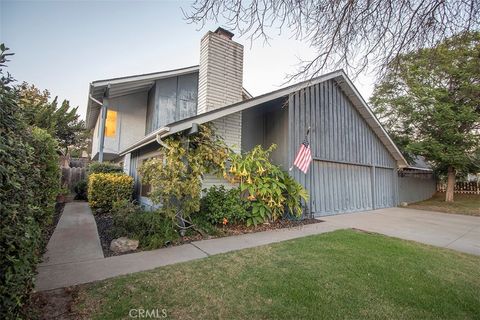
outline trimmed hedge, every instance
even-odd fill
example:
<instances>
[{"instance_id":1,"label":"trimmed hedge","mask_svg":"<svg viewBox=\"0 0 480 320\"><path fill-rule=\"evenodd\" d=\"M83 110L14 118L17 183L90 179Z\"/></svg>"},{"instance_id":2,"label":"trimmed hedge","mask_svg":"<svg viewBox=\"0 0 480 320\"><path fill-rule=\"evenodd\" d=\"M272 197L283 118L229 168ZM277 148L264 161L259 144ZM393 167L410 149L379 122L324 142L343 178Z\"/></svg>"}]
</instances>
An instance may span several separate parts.
<instances>
[{"instance_id":1,"label":"trimmed hedge","mask_svg":"<svg viewBox=\"0 0 480 320\"><path fill-rule=\"evenodd\" d=\"M110 211L114 202L121 200L129 200L132 198L133 190L133 184L134 182L132 177L124 174L114 173L95 173L88 176L88 200L91 207L95 209L100 209L103 211Z\"/></svg>"},{"instance_id":2,"label":"trimmed hedge","mask_svg":"<svg viewBox=\"0 0 480 320\"><path fill-rule=\"evenodd\" d=\"M56 141L45 131L41 129L28 127L22 117L21 108L18 104L18 97L16 91L8 85L5 77L0 82L0 222L0 319L15 319L24 317L21 312L33 288L36 265L39 261L43 246L42 235L43 228L51 222L54 209L56 193L59 189L60 175ZM5 48L1 48L3 54Z\"/></svg>"},{"instance_id":3,"label":"trimmed hedge","mask_svg":"<svg viewBox=\"0 0 480 320\"><path fill-rule=\"evenodd\" d=\"M103 163L97 162L92 162L88 167L88 174L101 173L123 173L123 168L116 164L108 162L101 162Z\"/></svg>"}]
</instances>

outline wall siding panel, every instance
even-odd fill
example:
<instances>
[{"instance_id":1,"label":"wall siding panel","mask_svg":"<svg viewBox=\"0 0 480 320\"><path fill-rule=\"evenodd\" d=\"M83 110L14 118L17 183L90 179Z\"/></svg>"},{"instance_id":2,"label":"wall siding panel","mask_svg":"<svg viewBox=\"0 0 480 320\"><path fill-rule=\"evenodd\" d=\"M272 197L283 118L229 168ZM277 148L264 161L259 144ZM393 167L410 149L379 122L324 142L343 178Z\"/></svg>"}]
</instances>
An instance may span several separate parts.
<instances>
[{"instance_id":1,"label":"wall siding panel","mask_svg":"<svg viewBox=\"0 0 480 320\"><path fill-rule=\"evenodd\" d=\"M432 174L412 174L414 175L400 176L398 178L398 201L399 203L403 202L412 203L428 199L434 195L436 191L436 180Z\"/></svg>"},{"instance_id":2,"label":"wall siding panel","mask_svg":"<svg viewBox=\"0 0 480 320\"><path fill-rule=\"evenodd\" d=\"M310 193L309 208L315 215L327 215L386 207L390 207L396 204L396 161L333 79L292 93L289 97L289 153L288 158L292 163L298 148L304 139L307 129L311 128L309 138L314 160L307 174L301 173L298 169L294 168L291 173Z\"/></svg>"}]
</instances>

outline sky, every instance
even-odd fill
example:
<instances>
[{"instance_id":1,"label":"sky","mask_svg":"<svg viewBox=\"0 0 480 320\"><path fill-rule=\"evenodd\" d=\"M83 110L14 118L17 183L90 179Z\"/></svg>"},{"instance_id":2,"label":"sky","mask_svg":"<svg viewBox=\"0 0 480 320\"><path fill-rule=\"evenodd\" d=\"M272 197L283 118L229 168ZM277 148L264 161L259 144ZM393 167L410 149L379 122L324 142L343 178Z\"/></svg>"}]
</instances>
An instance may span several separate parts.
<instances>
[{"instance_id":1,"label":"sky","mask_svg":"<svg viewBox=\"0 0 480 320\"><path fill-rule=\"evenodd\" d=\"M48 89L53 96L69 100L73 106L79 106L80 117L85 118L89 83L96 80L160 71L195 65L199 64L200 39L209 30L214 30L223 23L213 21L203 27L189 24L184 20L181 8L188 9L191 1L18 1L0 0L0 43L4 43L14 54L6 69L20 82L24 81L34 84L41 89ZM261 41L252 42L248 38L235 36L234 40L244 45L244 87L254 96L277 89L285 85L287 75L297 71L300 58L306 59L313 56L314 52L307 44L293 39L287 30L266 44ZM362 75L352 80L367 101L373 89L374 77L366 75Z\"/></svg>"}]
</instances>

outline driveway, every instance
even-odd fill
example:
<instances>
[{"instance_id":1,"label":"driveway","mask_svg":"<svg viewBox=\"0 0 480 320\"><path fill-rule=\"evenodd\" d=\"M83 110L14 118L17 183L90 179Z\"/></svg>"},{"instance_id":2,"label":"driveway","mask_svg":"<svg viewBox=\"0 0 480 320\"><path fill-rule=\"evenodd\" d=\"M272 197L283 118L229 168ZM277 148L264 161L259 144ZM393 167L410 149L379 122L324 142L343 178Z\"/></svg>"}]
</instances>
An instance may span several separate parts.
<instances>
[{"instance_id":1,"label":"driveway","mask_svg":"<svg viewBox=\"0 0 480 320\"><path fill-rule=\"evenodd\" d=\"M363 212L324 217L319 218L338 227L349 228L355 228L367 231L379 233L386 235L451 249L477 255L480 255L480 217L476 217L463 215L449 214L427 211L402 208L389 208Z\"/></svg>"}]
</instances>

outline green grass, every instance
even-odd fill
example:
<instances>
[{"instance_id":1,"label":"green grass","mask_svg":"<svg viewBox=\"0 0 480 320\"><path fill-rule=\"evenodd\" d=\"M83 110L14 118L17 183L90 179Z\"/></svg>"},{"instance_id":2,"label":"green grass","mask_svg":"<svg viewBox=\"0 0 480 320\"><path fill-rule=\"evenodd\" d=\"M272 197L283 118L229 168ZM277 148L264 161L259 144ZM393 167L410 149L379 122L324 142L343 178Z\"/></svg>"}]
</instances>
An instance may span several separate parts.
<instances>
[{"instance_id":1,"label":"green grass","mask_svg":"<svg viewBox=\"0 0 480 320\"><path fill-rule=\"evenodd\" d=\"M480 315L480 257L465 254L374 234L369 234L348 230L329 233L210 257L205 259L163 267L152 271L115 278L80 288L74 310L82 314L87 318L106 319L128 318L130 308L166 309L169 318L182 319L411 319L478 319Z\"/></svg>"},{"instance_id":2,"label":"green grass","mask_svg":"<svg viewBox=\"0 0 480 320\"><path fill-rule=\"evenodd\" d=\"M445 202L445 193L437 193L430 199L420 202L411 204L407 208L419 209L424 210L436 211L448 213L471 215L476 216L480 216L480 195L468 194L454 194L454 203L449 203Z\"/></svg>"}]
</instances>

